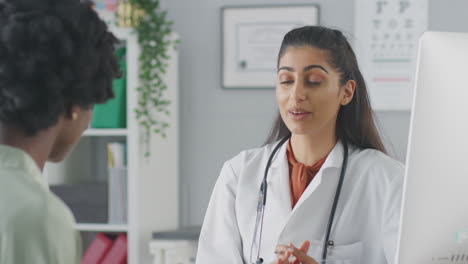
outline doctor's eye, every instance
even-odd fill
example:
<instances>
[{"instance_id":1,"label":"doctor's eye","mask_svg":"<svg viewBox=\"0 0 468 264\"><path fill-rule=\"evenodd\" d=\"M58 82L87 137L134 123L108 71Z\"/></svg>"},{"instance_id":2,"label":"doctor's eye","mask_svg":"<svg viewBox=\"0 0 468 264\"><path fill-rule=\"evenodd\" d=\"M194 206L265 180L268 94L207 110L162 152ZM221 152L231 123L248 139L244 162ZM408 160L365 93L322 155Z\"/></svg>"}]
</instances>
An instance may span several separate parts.
<instances>
[{"instance_id":1,"label":"doctor's eye","mask_svg":"<svg viewBox=\"0 0 468 264\"><path fill-rule=\"evenodd\" d=\"M312 86L318 86L322 83L320 82L313 82L309 81L308 80L307 85Z\"/></svg>"},{"instance_id":2,"label":"doctor's eye","mask_svg":"<svg viewBox=\"0 0 468 264\"><path fill-rule=\"evenodd\" d=\"M294 83L294 81L292 80L288 80L286 81L281 81L280 84L287 85Z\"/></svg>"}]
</instances>

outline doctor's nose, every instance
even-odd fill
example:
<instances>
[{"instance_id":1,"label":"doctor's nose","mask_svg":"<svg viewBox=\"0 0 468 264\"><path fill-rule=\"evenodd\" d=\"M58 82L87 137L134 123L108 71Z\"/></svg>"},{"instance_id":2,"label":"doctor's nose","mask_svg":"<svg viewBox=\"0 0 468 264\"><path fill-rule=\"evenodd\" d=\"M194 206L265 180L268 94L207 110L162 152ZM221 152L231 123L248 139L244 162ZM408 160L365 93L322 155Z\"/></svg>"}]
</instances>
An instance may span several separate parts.
<instances>
[{"instance_id":1,"label":"doctor's nose","mask_svg":"<svg viewBox=\"0 0 468 264\"><path fill-rule=\"evenodd\" d=\"M291 94L293 100L294 99L295 102L300 102L305 100L306 98L306 94L305 87L303 83L298 81L294 83L294 86L292 90L291 89L292 95Z\"/></svg>"}]
</instances>

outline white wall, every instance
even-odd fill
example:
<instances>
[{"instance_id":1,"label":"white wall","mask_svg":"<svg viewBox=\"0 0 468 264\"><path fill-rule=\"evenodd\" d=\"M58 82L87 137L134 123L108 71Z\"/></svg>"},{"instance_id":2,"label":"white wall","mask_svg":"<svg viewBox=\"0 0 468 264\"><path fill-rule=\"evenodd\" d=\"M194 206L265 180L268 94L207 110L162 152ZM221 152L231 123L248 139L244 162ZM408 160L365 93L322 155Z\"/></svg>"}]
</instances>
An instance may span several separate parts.
<instances>
[{"instance_id":1,"label":"white wall","mask_svg":"<svg viewBox=\"0 0 468 264\"><path fill-rule=\"evenodd\" d=\"M212 189L223 162L244 149L258 147L264 142L276 112L274 90L228 90L221 88L221 33L220 24L221 18L220 7L230 5L263 5L286 4L284 0L261 0L257 1L239 0L162 0L162 7L169 11L169 17L175 21L175 30L179 33L182 42L180 48L180 110L181 132L180 146L181 160L181 180L180 184L181 196L181 224L185 226L201 224ZM430 30L459 31L468 32L468 19L466 15L468 8L468 0L429 0L429 26ZM377 112L377 118L387 143L395 157L403 161L406 155L407 136L409 127L409 111L400 112ZM321 25L338 28L352 35L354 27L354 1L348 0L295 0L294 3L317 3L320 7Z\"/></svg>"}]
</instances>

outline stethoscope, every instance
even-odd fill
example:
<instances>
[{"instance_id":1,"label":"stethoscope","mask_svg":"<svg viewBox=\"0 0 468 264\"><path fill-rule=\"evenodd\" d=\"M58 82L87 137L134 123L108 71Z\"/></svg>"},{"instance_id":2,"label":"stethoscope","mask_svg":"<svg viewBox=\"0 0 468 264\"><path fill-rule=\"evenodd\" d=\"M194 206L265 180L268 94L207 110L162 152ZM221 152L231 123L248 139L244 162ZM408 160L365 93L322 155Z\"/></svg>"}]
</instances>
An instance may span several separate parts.
<instances>
[{"instance_id":1,"label":"stethoscope","mask_svg":"<svg viewBox=\"0 0 468 264\"><path fill-rule=\"evenodd\" d=\"M290 135L284 138L277 144L269 157L267 164L265 168L264 177L260 189L258 202L257 207L256 222L251 246L250 255L250 261L252 264L262 264L263 260L260 256L260 251L262 239L263 224L264 220L264 215L266 203L267 193L267 178L269 169L272 161L274 157L279 149L290 137ZM334 246L334 241L330 239L330 235L333 222L342 186L346 171L348 156L348 147L347 142L343 140L344 155L339 181L336 189L335 196L332 208L330 214L325 237L322 255L322 264L326 263L327 254L329 249L331 250ZM254 263L252 261L253 248L257 237L257 232L259 236L259 241L258 245L256 262Z\"/></svg>"}]
</instances>

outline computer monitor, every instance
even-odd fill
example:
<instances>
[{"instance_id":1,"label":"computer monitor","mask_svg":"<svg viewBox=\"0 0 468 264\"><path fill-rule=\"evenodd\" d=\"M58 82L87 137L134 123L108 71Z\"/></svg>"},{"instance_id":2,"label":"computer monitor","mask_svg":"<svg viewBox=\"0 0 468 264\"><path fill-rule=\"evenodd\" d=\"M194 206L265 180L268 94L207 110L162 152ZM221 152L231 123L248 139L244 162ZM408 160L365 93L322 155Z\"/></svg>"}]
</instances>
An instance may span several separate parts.
<instances>
[{"instance_id":1,"label":"computer monitor","mask_svg":"<svg viewBox=\"0 0 468 264\"><path fill-rule=\"evenodd\" d=\"M396 264L468 264L468 33L425 32L420 40L416 78L407 155L400 230Z\"/></svg>"}]
</instances>

